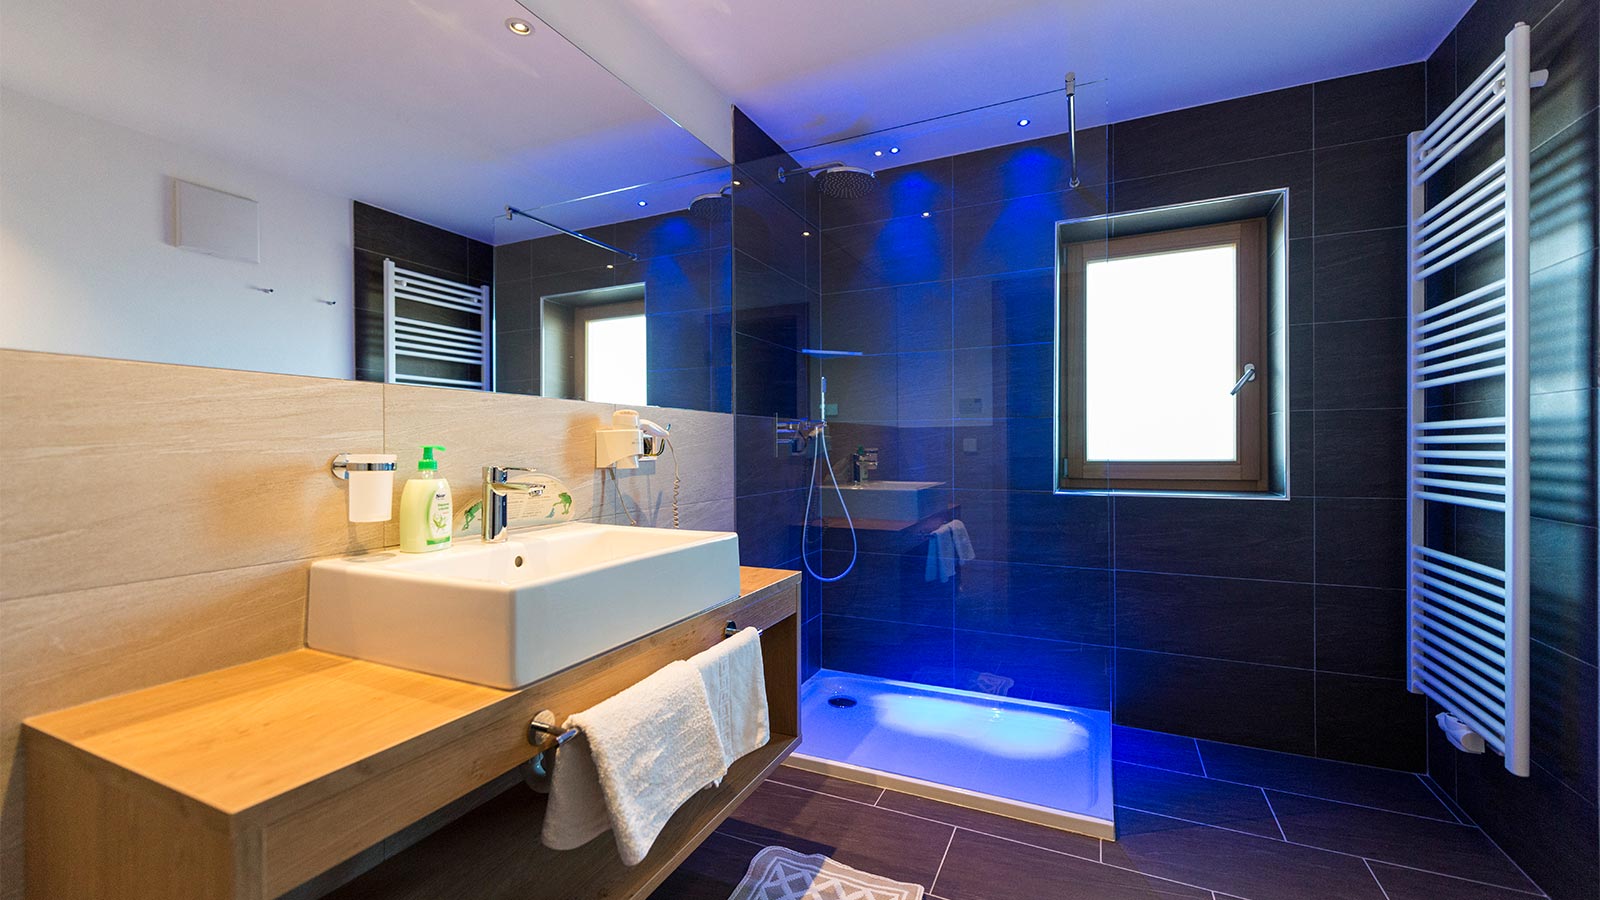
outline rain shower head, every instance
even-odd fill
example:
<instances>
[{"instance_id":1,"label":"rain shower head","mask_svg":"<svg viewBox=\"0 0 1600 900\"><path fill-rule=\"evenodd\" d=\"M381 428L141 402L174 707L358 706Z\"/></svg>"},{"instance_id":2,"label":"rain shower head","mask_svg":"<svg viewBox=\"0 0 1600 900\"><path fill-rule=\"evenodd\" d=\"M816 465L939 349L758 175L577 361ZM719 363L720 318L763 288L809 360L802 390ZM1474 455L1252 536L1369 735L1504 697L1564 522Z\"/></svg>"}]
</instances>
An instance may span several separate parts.
<instances>
[{"instance_id":1,"label":"rain shower head","mask_svg":"<svg viewBox=\"0 0 1600 900\"><path fill-rule=\"evenodd\" d=\"M702 194L693 199L688 208L689 213L702 220L715 223L725 220L728 216L731 209L731 199L728 188L721 191Z\"/></svg>"},{"instance_id":2,"label":"rain shower head","mask_svg":"<svg viewBox=\"0 0 1600 900\"><path fill-rule=\"evenodd\" d=\"M794 170L779 169L779 183L785 183L788 177L815 172L814 181L819 191L827 196L839 199L853 199L867 195L877 186L875 175L871 170L839 163L831 163Z\"/></svg>"}]
</instances>

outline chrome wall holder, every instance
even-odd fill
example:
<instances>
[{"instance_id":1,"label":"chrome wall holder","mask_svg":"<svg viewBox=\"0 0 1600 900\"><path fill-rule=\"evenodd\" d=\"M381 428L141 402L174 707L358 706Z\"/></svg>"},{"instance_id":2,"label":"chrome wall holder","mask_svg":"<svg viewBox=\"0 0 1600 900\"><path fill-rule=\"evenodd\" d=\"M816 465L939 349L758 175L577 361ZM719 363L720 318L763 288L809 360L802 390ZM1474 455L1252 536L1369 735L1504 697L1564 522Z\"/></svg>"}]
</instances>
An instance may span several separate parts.
<instances>
[{"instance_id":1,"label":"chrome wall holder","mask_svg":"<svg viewBox=\"0 0 1600 900\"><path fill-rule=\"evenodd\" d=\"M392 461L366 462L351 462L349 453L340 453L333 457L330 463L330 472L336 479L348 481L350 471L382 471L393 472L396 468L396 462Z\"/></svg>"}]
</instances>

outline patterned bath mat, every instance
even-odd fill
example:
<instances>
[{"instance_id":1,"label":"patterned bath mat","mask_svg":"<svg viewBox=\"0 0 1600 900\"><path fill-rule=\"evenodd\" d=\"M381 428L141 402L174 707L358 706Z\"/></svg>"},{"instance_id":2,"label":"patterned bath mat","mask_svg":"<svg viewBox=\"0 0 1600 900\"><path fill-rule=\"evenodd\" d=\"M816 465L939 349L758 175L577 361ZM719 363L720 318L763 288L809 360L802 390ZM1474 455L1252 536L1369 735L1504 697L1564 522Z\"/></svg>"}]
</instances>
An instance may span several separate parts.
<instances>
[{"instance_id":1,"label":"patterned bath mat","mask_svg":"<svg viewBox=\"0 0 1600 900\"><path fill-rule=\"evenodd\" d=\"M752 859L746 874L728 900L921 900L925 889L920 885L898 882L851 868L821 854L805 855L781 846L767 846Z\"/></svg>"}]
</instances>

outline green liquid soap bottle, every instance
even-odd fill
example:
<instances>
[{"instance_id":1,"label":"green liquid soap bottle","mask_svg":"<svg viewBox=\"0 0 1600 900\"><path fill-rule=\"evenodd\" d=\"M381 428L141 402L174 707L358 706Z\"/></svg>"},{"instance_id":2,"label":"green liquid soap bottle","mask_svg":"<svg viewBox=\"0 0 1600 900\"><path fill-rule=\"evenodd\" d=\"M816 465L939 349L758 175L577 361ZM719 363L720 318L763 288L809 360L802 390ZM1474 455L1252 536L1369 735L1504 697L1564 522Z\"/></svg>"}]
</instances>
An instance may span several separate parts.
<instances>
[{"instance_id":1,"label":"green liquid soap bottle","mask_svg":"<svg viewBox=\"0 0 1600 900\"><path fill-rule=\"evenodd\" d=\"M448 482L437 475L437 463L433 456L435 451L444 451L444 447L431 445L422 447L423 455L417 466L418 472L406 482L401 497L399 522L401 551L415 553L441 550L450 547L453 526L452 500Z\"/></svg>"}]
</instances>

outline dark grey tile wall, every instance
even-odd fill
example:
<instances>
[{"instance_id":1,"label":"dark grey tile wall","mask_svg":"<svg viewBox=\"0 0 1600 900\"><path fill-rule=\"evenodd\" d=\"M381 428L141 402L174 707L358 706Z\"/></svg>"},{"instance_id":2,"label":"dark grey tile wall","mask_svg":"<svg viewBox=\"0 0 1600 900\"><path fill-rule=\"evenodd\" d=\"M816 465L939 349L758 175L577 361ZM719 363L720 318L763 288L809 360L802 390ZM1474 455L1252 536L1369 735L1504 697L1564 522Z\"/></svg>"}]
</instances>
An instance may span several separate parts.
<instances>
[{"instance_id":1,"label":"dark grey tile wall","mask_svg":"<svg viewBox=\"0 0 1600 900\"><path fill-rule=\"evenodd\" d=\"M353 203L353 215L356 379L380 382L384 380L383 261L392 258L400 267L470 284L492 284L494 280L494 249L491 245L357 201ZM437 371L423 373L446 377L477 379L477 368L437 362Z\"/></svg>"},{"instance_id":2,"label":"dark grey tile wall","mask_svg":"<svg viewBox=\"0 0 1600 900\"><path fill-rule=\"evenodd\" d=\"M1511 777L1494 754L1474 757L1458 753L1430 731L1429 771L1435 782L1555 900L1592 900L1600 891L1600 740L1597 736L1600 641L1597 631L1596 408L1597 183L1600 179L1600 132L1596 123L1600 89L1600 5L1591 0L1478 0L1426 63L1428 108L1434 115L1502 51L1505 34L1519 21L1531 24L1533 67L1550 69L1550 83L1534 92L1532 174L1532 295L1530 304L1532 468L1532 776ZM1456 540L1493 542L1482 530L1499 524L1458 516Z\"/></svg>"},{"instance_id":3,"label":"dark grey tile wall","mask_svg":"<svg viewBox=\"0 0 1600 900\"><path fill-rule=\"evenodd\" d=\"M1109 709L1119 724L1415 771L1425 767L1425 708L1403 685L1404 134L1424 124L1426 71L1416 64L1116 124L1080 135L1082 187L1067 188L1065 138L1053 137L885 171L875 194L862 201L822 200L818 339L869 356L819 364L838 410L834 446L843 456L859 442L882 449L880 477L943 482L951 511L970 531L978 558L949 583L927 579L928 522L904 531L862 531L861 557L849 578L821 588L821 663L827 667ZM1053 225L1058 219L1288 188L1291 496L1288 501L1062 496L1052 494ZM834 573L848 558L848 539L834 534L826 562Z\"/></svg>"}]
</instances>

